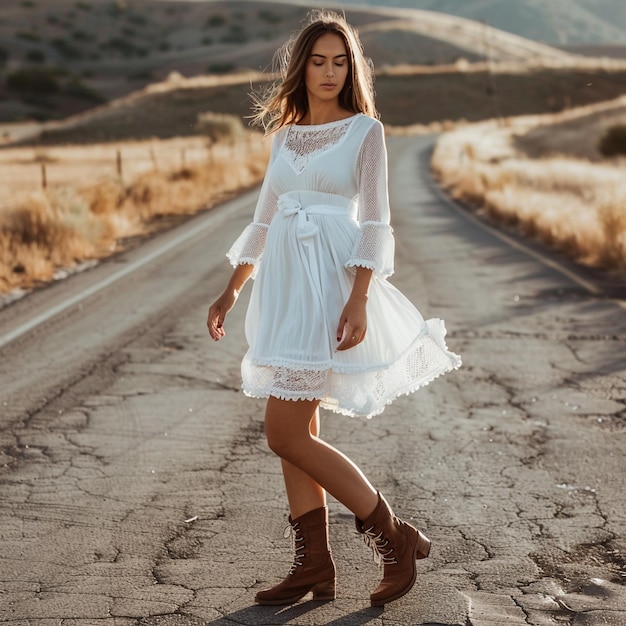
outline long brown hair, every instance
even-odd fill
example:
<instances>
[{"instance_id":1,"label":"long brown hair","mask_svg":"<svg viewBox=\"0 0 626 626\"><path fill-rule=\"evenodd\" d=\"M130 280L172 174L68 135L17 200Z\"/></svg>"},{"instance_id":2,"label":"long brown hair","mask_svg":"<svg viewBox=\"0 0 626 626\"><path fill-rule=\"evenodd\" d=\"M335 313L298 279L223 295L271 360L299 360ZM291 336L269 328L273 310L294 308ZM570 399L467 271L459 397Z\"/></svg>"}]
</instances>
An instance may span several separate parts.
<instances>
[{"instance_id":1,"label":"long brown hair","mask_svg":"<svg viewBox=\"0 0 626 626\"><path fill-rule=\"evenodd\" d=\"M357 32L342 16L333 11L311 11L306 25L281 48L274 55L274 65L282 78L270 86L264 94L252 94L254 110L253 123L262 125L268 134L285 125L301 122L308 111L308 100L305 82L305 68L313 47L318 38L325 34L332 33L341 37L346 48L349 67L348 75L344 86L339 95L339 104L345 109L354 113L363 113L372 117L378 117L374 102L373 73L371 61L364 56L363 48Z\"/></svg>"}]
</instances>

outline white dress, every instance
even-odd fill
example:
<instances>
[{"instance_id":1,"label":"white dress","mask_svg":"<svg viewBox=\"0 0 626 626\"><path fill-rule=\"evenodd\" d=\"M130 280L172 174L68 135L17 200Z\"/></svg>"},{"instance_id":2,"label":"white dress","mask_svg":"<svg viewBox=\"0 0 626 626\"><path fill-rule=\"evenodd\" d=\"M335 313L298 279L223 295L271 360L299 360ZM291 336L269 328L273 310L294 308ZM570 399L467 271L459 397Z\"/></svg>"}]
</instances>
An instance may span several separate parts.
<instances>
[{"instance_id":1,"label":"white dress","mask_svg":"<svg viewBox=\"0 0 626 626\"><path fill-rule=\"evenodd\" d=\"M400 395L410 393L461 364L460 357L448 350L444 342L445 328L441 319L424 320L416 307L386 279L393 273L394 241L390 221L387 181L387 157L382 123L368 116L357 114L346 119L320 125L283 127L275 134L270 160L253 219L227 253L232 264L254 264L254 282L244 328L249 348L242 362L243 391L251 397L276 397L290 400L319 399L322 407L345 415L372 417ZM352 349L337 351L336 333L339 319L350 294L357 265L374 270L367 304L367 332L364 340Z\"/></svg>"}]
</instances>

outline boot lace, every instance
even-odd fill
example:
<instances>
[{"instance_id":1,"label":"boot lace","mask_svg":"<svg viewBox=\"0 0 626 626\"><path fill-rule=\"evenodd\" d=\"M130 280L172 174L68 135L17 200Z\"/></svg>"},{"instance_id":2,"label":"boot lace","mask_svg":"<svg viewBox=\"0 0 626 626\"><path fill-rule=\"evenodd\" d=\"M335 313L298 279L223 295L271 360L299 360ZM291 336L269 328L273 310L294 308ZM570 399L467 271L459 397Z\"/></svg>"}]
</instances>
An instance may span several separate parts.
<instances>
[{"instance_id":1,"label":"boot lace","mask_svg":"<svg viewBox=\"0 0 626 626\"><path fill-rule=\"evenodd\" d=\"M303 566L302 560L305 555L304 554L305 546L303 537L298 536L300 531L299 524L300 523L296 522L287 526L284 531L283 535L287 540L290 536L293 538L294 548L294 559L287 575L292 575L296 572L297 568Z\"/></svg>"},{"instance_id":2,"label":"boot lace","mask_svg":"<svg viewBox=\"0 0 626 626\"><path fill-rule=\"evenodd\" d=\"M393 564L397 564L397 559L392 554L394 549L388 546L389 542L383 535L382 531L377 534L373 525L371 528L363 530L363 539L367 547L372 550L374 561L377 565L381 566Z\"/></svg>"}]
</instances>

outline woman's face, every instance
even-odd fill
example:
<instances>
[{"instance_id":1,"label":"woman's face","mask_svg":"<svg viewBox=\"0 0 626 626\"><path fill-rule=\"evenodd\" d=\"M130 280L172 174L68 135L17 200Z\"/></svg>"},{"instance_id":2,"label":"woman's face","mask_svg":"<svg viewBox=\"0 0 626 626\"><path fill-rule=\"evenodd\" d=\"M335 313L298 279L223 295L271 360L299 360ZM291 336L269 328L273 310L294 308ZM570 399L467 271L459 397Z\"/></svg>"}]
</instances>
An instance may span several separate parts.
<instances>
[{"instance_id":1,"label":"woman's face","mask_svg":"<svg viewBox=\"0 0 626 626\"><path fill-rule=\"evenodd\" d=\"M341 36L333 33L328 33L321 36L315 41L306 65L305 76L305 84L309 98L316 98L323 101L337 99L345 84L349 70L349 64L346 47Z\"/></svg>"}]
</instances>

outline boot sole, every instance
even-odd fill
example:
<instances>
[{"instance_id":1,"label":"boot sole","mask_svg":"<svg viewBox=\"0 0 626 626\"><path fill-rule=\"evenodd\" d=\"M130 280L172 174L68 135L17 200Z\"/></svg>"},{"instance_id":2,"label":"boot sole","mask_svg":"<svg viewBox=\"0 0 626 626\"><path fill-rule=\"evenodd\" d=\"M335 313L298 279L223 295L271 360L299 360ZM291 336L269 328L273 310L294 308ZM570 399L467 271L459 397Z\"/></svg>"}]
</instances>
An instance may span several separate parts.
<instances>
[{"instance_id":1,"label":"boot sole","mask_svg":"<svg viewBox=\"0 0 626 626\"><path fill-rule=\"evenodd\" d=\"M371 599L371 607L379 607L396 600L404 596L411 590L415 583L417 575L417 569L414 564L412 578L409 584L404 589L392 596L382 599ZM420 560L428 557L431 549L431 541L422 533L418 530L418 535L414 550L414 561Z\"/></svg>"},{"instance_id":2,"label":"boot sole","mask_svg":"<svg viewBox=\"0 0 626 626\"><path fill-rule=\"evenodd\" d=\"M264 599L255 597L255 603L264 606L277 606L294 604L300 600L310 592L313 592L313 601L331 601L336 599L336 580L319 583L302 593L287 598L279 599Z\"/></svg>"}]
</instances>

